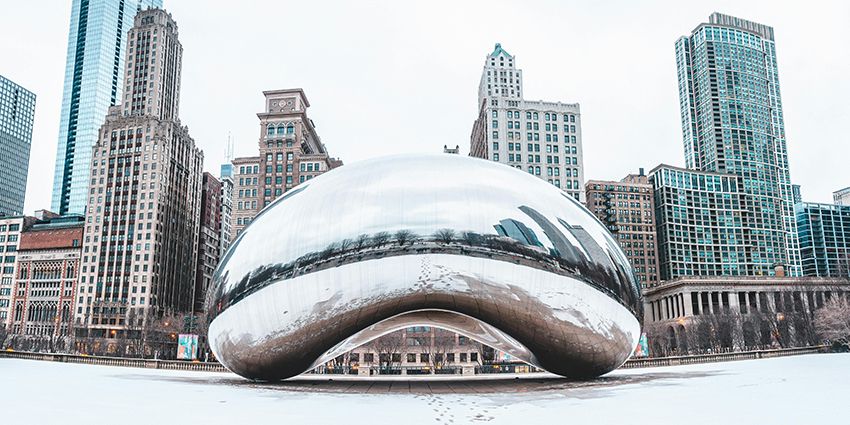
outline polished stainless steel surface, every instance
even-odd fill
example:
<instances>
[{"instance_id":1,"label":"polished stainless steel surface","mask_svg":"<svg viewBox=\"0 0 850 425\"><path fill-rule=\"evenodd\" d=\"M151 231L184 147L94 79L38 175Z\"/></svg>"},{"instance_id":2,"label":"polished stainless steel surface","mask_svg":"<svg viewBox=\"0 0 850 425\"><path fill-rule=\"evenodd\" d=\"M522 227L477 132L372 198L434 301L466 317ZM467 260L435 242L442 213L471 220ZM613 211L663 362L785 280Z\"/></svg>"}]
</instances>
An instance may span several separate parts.
<instances>
[{"instance_id":1,"label":"polished stainless steel surface","mask_svg":"<svg viewBox=\"0 0 850 425\"><path fill-rule=\"evenodd\" d=\"M606 229L579 203L550 184L524 172L486 160L445 154L393 156L347 165L299 185L261 212L233 244L218 267L208 299L210 344L217 358L229 369L251 379L274 380L294 376L381 335L411 325L431 325L451 329L549 371L569 377L589 377L612 371L628 358L639 337L641 310L639 288L627 259Z\"/></svg>"}]
</instances>

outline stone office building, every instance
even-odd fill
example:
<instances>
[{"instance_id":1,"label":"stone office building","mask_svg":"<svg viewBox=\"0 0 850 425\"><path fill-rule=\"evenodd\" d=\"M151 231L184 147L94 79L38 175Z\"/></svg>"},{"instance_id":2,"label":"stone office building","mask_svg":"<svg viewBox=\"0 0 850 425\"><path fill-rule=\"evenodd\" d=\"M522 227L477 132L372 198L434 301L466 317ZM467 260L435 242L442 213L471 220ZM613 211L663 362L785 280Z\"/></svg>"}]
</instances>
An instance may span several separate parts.
<instances>
[{"instance_id":1,"label":"stone office building","mask_svg":"<svg viewBox=\"0 0 850 425\"><path fill-rule=\"evenodd\" d=\"M515 58L504 50L500 44L496 44L494 51L486 57L480 80L477 106L479 113L471 133L470 156L488 159L516 168L538 177L561 189L577 200L584 200L584 181L580 107L578 103L565 103L528 100L524 97L522 71L516 67Z\"/></svg>"},{"instance_id":2,"label":"stone office building","mask_svg":"<svg viewBox=\"0 0 850 425\"><path fill-rule=\"evenodd\" d=\"M655 218L655 206L652 186L641 168L639 174L631 174L619 181L605 181L589 180L585 186L587 208L597 216L614 236L624 251L641 283L642 287L653 286L660 282L657 237Z\"/></svg>"},{"instance_id":3,"label":"stone office building","mask_svg":"<svg viewBox=\"0 0 850 425\"><path fill-rule=\"evenodd\" d=\"M264 111L257 114L260 121L259 155L255 157L242 157L233 160L234 180L234 188L233 211L231 220L232 236L234 240L263 208L294 187L342 164L340 160L330 157L316 130L314 123L306 114L310 105L303 90L297 88L280 90L264 91Z\"/></svg>"},{"instance_id":4,"label":"stone office building","mask_svg":"<svg viewBox=\"0 0 850 425\"><path fill-rule=\"evenodd\" d=\"M121 337L126 330L139 325L144 317L191 312L193 308L202 183L203 155L178 117L182 51L176 23L168 13L159 9L148 9L138 13L128 36L127 69L123 101L120 106L111 107L93 151L86 212L86 223L78 295L83 301L76 306L75 319L80 326L88 328L90 337Z\"/></svg>"},{"instance_id":5,"label":"stone office building","mask_svg":"<svg viewBox=\"0 0 850 425\"><path fill-rule=\"evenodd\" d=\"M778 268L775 276L702 276L680 277L662 283L643 292L645 309L644 324L653 355L668 355L723 350L739 350L807 345L820 342L813 333L812 314L832 297L850 297L850 280L838 278L784 277L784 270Z\"/></svg>"},{"instance_id":6,"label":"stone office building","mask_svg":"<svg viewBox=\"0 0 850 425\"><path fill-rule=\"evenodd\" d=\"M220 241L221 233L222 183L209 172L203 172L203 178L200 213L200 221L198 243L197 269L195 278L194 301L193 312L198 313L203 313L206 294L211 282L216 267L222 254Z\"/></svg>"}]
</instances>

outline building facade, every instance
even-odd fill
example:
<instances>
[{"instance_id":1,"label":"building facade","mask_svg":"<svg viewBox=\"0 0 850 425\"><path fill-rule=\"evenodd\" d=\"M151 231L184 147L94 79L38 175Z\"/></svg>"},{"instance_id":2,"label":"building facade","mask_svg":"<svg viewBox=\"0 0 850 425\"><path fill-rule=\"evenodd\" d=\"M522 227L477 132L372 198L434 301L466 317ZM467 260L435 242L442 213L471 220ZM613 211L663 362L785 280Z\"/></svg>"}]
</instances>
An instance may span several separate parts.
<instances>
[{"instance_id":1,"label":"building facade","mask_svg":"<svg viewBox=\"0 0 850 425\"><path fill-rule=\"evenodd\" d=\"M133 25L136 13L142 9L162 6L162 0L73 0L72 4L59 133L52 195L51 210L61 214L84 214L87 203L88 182L92 160L92 150L98 138L100 128L110 106L122 104L122 93L126 90L124 81L128 74L125 69L127 33Z\"/></svg>"},{"instance_id":2,"label":"building facade","mask_svg":"<svg viewBox=\"0 0 850 425\"><path fill-rule=\"evenodd\" d=\"M92 157L79 295L83 299L75 313L76 322L88 329L87 337L122 336L128 327L136 326L147 314L187 313L193 310L202 184L203 155L177 116L180 84L182 48L178 39L177 25L169 14L159 9L150 9L137 13L134 27L129 31L127 54L128 72L122 105L111 107L99 135Z\"/></svg>"},{"instance_id":3,"label":"building facade","mask_svg":"<svg viewBox=\"0 0 850 425\"><path fill-rule=\"evenodd\" d=\"M32 135L36 95L31 92L0 75L0 216L10 216L19 215L23 212Z\"/></svg>"},{"instance_id":4,"label":"building facade","mask_svg":"<svg viewBox=\"0 0 850 425\"><path fill-rule=\"evenodd\" d=\"M783 263L792 275L801 275L800 257L793 206L794 202L789 172L787 148L773 28L757 23L714 12L708 21L696 27L689 36L682 37L675 43L684 147L687 168L701 171L732 174L741 177L740 188L746 196L743 200L745 226L751 229L747 243L754 247L750 260L754 273L766 275L773 273L773 264Z\"/></svg>"},{"instance_id":5,"label":"building facade","mask_svg":"<svg viewBox=\"0 0 850 425\"><path fill-rule=\"evenodd\" d=\"M620 181L603 181L591 180L587 182L585 187L587 207L608 229L617 240L624 251L641 283L642 287L653 286L660 282L657 237L653 188L642 168L639 173L629 175Z\"/></svg>"},{"instance_id":6,"label":"building facade","mask_svg":"<svg viewBox=\"0 0 850 425\"><path fill-rule=\"evenodd\" d=\"M850 187L848 187L843 189L833 192L833 199L835 204L840 205L850 205Z\"/></svg>"},{"instance_id":7,"label":"building facade","mask_svg":"<svg viewBox=\"0 0 850 425\"><path fill-rule=\"evenodd\" d=\"M661 164L649 173L649 180L653 187L658 240L660 279L667 280L688 276L752 275L764 273L760 267L756 267L751 259L755 248L748 244L750 230L747 226L744 217L747 213L744 191L741 178L736 175L696 171Z\"/></svg>"},{"instance_id":8,"label":"building facade","mask_svg":"<svg viewBox=\"0 0 850 425\"><path fill-rule=\"evenodd\" d=\"M234 158L234 208L231 226L234 239L265 206L297 185L336 167L341 166L342 162L329 156L316 131L314 123L307 115L307 109L310 105L302 89L283 89L263 92L265 99L265 111L257 114L260 121L259 155L255 157Z\"/></svg>"},{"instance_id":9,"label":"building facade","mask_svg":"<svg viewBox=\"0 0 850 425\"><path fill-rule=\"evenodd\" d=\"M421 374L444 373L449 370L456 374L473 374L475 368L485 363L485 357L495 354L492 349L466 337L450 331L430 326L413 326L393 332L355 349L341 357L344 365L363 374L381 374L394 373L406 375ZM489 358L487 362L492 362L494 358Z\"/></svg>"},{"instance_id":10,"label":"building facade","mask_svg":"<svg viewBox=\"0 0 850 425\"><path fill-rule=\"evenodd\" d=\"M219 236L220 250L219 248L220 255L224 255L229 247L232 239L232 226L233 194L234 189L233 170L233 163L228 163L221 166L220 177L221 190L220 195L220 200L221 204L219 216L220 226L221 230Z\"/></svg>"},{"instance_id":11,"label":"building facade","mask_svg":"<svg viewBox=\"0 0 850 425\"><path fill-rule=\"evenodd\" d=\"M72 335L77 282L79 277L84 221L83 216L72 216L60 217L48 213L45 217L35 223L21 234L13 299L9 322L12 333L26 335L63 337Z\"/></svg>"},{"instance_id":12,"label":"building facade","mask_svg":"<svg viewBox=\"0 0 850 425\"><path fill-rule=\"evenodd\" d=\"M701 276L676 278L644 291L644 326L651 354L656 356L692 354L732 350L747 350L815 345L822 342L814 330L812 319L813 313L832 297L850 298L850 282L846 279L806 277L782 277L781 269L775 276Z\"/></svg>"},{"instance_id":13,"label":"building facade","mask_svg":"<svg viewBox=\"0 0 850 425\"><path fill-rule=\"evenodd\" d=\"M242 157L233 159L233 187L231 223L231 237L230 242L234 241L239 234L251 221L260 209L260 190L259 183L262 178L260 171L259 157Z\"/></svg>"},{"instance_id":14,"label":"building facade","mask_svg":"<svg viewBox=\"0 0 850 425\"><path fill-rule=\"evenodd\" d=\"M198 239L198 252L194 294L194 312L199 313L204 311L205 297L221 254L221 246L220 239L221 235L222 183L210 173L204 171L203 175L200 214L200 231Z\"/></svg>"},{"instance_id":15,"label":"building facade","mask_svg":"<svg viewBox=\"0 0 850 425\"><path fill-rule=\"evenodd\" d=\"M19 216L0 216L0 260L0 294L0 326L7 324L13 295L14 283L16 272L18 250L22 231L26 230L35 221L35 217Z\"/></svg>"},{"instance_id":16,"label":"building facade","mask_svg":"<svg viewBox=\"0 0 850 425\"><path fill-rule=\"evenodd\" d=\"M802 260L803 274L807 276L832 277L850 277L850 205L838 205L814 203L799 203L795 207Z\"/></svg>"},{"instance_id":17,"label":"building facade","mask_svg":"<svg viewBox=\"0 0 850 425\"><path fill-rule=\"evenodd\" d=\"M539 177L558 187L578 200L584 200L584 181L580 107L578 103L549 102L526 100L523 95L522 71L516 67L515 58L504 50L500 44L496 44L494 51L486 57L479 85L478 103L479 115L473 126L469 155L502 163Z\"/></svg>"}]
</instances>

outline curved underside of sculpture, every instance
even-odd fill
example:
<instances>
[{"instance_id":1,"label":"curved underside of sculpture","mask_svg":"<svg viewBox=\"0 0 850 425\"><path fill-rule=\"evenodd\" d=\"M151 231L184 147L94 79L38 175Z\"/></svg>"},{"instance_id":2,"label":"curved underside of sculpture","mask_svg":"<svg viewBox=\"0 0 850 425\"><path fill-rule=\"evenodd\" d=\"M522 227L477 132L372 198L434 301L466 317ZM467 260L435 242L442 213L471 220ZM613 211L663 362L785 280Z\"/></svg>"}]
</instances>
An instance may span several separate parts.
<instances>
[{"instance_id":1,"label":"curved underside of sculpture","mask_svg":"<svg viewBox=\"0 0 850 425\"><path fill-rule=\"evenodd\" d=\"M640 333L641 302L638 287L625 255L600 223L574 199L541 180L501 164L451 155L388 157L344 166L296 187L263 211L235 242L218 267L208 299L210 344L217 358L232 371L250 379L279 380L299 374L377 337L408 326L429 325L452 330L551 372L576 379L601 375L621 365L632 352Z\"/></svg>"}]
</instances>

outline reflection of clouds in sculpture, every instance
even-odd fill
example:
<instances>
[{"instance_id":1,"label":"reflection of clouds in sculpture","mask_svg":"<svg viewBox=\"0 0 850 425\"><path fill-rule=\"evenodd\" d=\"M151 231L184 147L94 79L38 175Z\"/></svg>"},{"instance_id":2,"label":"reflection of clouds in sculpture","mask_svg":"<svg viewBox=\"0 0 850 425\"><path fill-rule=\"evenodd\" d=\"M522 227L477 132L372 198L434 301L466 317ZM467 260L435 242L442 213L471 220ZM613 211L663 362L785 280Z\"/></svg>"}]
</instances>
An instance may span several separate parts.
<instances>
[{"instance_id":1,"label":"reflection of clouds in sculpture","mask_svg":"<svg viewBox=\"0 0 850 425\"><path fill-rule=\"evenodd\" d=\"M233 371L252 378L271 379L293 376L340 353L338 348L368 341L390 327L431 320L492 345L493 335L502 335L502 349L543 368L567 376L588 376L608 371L625 361L637 339L641 306L637 284L624 254L601 224L578 203L553 186L523 172L483 160L447 155L390 157L348 165L302 184L262 212L234 243L217 270L208 301L211 319L210 340L217 357ZM445 325L451 316L457 318L455 326Z\"/></svg>"}]
</instances>

